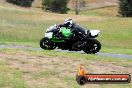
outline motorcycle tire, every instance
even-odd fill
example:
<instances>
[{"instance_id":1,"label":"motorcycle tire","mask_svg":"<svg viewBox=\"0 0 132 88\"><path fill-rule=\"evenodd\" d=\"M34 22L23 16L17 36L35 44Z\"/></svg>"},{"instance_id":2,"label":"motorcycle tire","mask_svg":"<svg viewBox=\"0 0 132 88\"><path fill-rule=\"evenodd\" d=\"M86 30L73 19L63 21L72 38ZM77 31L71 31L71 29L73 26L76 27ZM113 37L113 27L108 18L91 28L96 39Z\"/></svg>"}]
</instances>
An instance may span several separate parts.
<instances>
[{"instance_id":1,"label":"motorcycle tire","mask_svg":"<svg viewBox=\"0 0 132 88\"><path fill-rule=\"evenodd\" d=\"M42 49L49 50L54 50L56 47L55 43L51 41L47 38L42 38L40 41L40 46Z\"/></svg>"},{"instance_id":2,"label":"motorcycle tire","mask_svg":"<svg viewBox=\"0 0 132 88\"><path fill-rule=\"evenodd\" d=\"M85 53L90 54L94 54L98 52L99 52L99 51L101 48L101 44L98 40L94 39L90 39L90 40L87 45L83 50Z\"/></svg>"}]
</instances>

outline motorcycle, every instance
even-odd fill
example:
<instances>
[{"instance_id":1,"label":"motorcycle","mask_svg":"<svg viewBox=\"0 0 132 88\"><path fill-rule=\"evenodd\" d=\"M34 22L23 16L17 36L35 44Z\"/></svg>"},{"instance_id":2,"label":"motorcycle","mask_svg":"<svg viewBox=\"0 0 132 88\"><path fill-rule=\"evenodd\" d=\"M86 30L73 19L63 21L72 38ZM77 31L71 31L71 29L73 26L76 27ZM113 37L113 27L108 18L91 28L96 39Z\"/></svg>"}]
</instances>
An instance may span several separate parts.
<instances>
[{"instance_id":1,"label":"motorcycle","mask_svg":"<svg viewBox=\"0 0 132 88\"><path fill-rule=\"evenodd\" d=\"M95 38L99 35L100 31L98 30L85 30L85 34L90 38L84 41L83 41L79 38L81 37L73 33L72 32L71 30L64 27L59 28L59 32L57 33L53 32L58 28L57 25L54 25L52 26L49 28L47 30L44 37L40 40L40 47L45 50L53 50L57 48L58 49L73 51L79 51L83 50L85 53L90 54L94 54L98 52L99 52L99 51L101 48L101 43L96 39Z\"/></svg>"}]
</instances>

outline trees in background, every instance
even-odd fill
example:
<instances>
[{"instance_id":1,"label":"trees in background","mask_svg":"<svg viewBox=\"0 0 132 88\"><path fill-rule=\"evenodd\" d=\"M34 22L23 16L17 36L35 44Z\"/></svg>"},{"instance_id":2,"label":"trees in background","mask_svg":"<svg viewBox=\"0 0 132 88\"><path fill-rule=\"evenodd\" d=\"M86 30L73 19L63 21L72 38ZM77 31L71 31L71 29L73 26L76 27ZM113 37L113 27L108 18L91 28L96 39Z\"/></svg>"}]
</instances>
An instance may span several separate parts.
<instances>
[{"instance_id":1,"label":"trees in background","mask_svg":"<svg viewBox=\"0 0 132 88\"><path fill-rule=\"evenodd\" d=\"M81 9L82 8L86 6L86 1L84 0L71 0L72 6L72 7L75 11L76 15L78 15Z\"/></svg>"},{"instance_id":2,"label":"trees in background","mask_svg":"<svg viewBox=\"0 0 132 88\"><path fill-rule=\"evenodd\" d=\"M132 0L119 0L119 14L121 14L121 16L126 17L132 17Z\"/></svg>"},{"instance_id":3,"label":"trees in background","mask_svg":"<svg viewBox=\"0 0 132 88\"><path fill-rule=\"evenodd\" d=\"M64 14L62 13L68 13L66 12L70 9L67 8L68 1L70 0L42 0L42 8L43 10L47 10L53 12L60 13Z\"/></svg>"},{"instance_id":4,"label":"trees in background","mask_svg":"<svg viewBox=\"0 0 132 88\"><path fill-rule=\"evenodd\" d=\"M20 6L27 7L31 7L32 6L32 2L35 0L6 0L7 2L15 4Z\"/></svg>"},{"instance_id":5,"label":"trees in background","mask_svg":"<svg viewBox=\"0 0 132 88\"><path fill-rule=\"evenodd\" d=\"M71 5L72 8L70 9L75 10L77 16L78 15L80 11L84 6L85 8L86 2L85 0L41 0L39 2L41 1L42 5L42 9L45 10L58 13L63 13L61 14L66 13L67 13L68 10L71 10L66 6L70 3L68 2L71 1L71 3L72 7ZM27 7L31 7L32 6L32 2L36 0L6 0L7 2L15 4L20 6Z\"/></svg>"}]
</instances>

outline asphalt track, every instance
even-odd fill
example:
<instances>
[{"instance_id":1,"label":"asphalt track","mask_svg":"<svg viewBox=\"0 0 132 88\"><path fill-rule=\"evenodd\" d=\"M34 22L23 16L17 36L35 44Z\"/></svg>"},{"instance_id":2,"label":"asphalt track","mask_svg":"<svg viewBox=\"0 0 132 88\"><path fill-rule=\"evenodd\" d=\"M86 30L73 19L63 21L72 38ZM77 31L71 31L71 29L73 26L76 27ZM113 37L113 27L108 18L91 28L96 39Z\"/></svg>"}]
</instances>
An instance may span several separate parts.
<instances>
[{"instance_id":1,"label":"asphalt track","mask_svg":"<svg viewBox=\"0 0 132 88\"><path fill-rule=\"evenodd\" d=\"M44 49L32 47L27 46L13 45L0 45L0 49L16 49L29 50L37 51L41 51ZM132 59L132 55L123 54L119 54L107 53L99 52L97 53L96 54L96 55L108 57L117 58L130 59ZM65 50L57 49L54 50L58 52L64 52L73 53L77 53L86 54L82 51L77 51L79 52Z\"/></svg>"}]
</instances>

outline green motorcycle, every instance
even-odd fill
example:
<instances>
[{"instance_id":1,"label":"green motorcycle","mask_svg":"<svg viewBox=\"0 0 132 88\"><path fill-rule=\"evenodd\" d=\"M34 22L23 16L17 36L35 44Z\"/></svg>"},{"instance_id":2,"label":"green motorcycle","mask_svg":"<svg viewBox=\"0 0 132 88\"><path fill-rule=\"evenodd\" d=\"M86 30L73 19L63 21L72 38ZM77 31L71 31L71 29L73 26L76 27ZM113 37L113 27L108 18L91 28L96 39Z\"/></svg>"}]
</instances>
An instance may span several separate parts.
<instances>
[{"instance_id":1,"label":"green motorcycle","mask_svg":"<svg viewBox=\"0 0 132 88\"><path fill-rule=\"evenodd\" d=\"M52 26L49 28L47 30L44 37L40 40L40 47L45 50L53 50L57 48L58 49L73 51L79 51L83 50L86 53L90 53L94 54L98 52L99 52L99 51L101 48L101 43L96 39L95 39L98 35L100 31L98 30L84 30L86 31L86 35L88 35L90 39L86 40L87 41L83 41L79 38L81 37L76 34L72 33L71 29L68 29L64 27L59 28L59 32L56 33L55 31L58 27L55 25L53 26Z\"/></svg>"}]
</instances>

